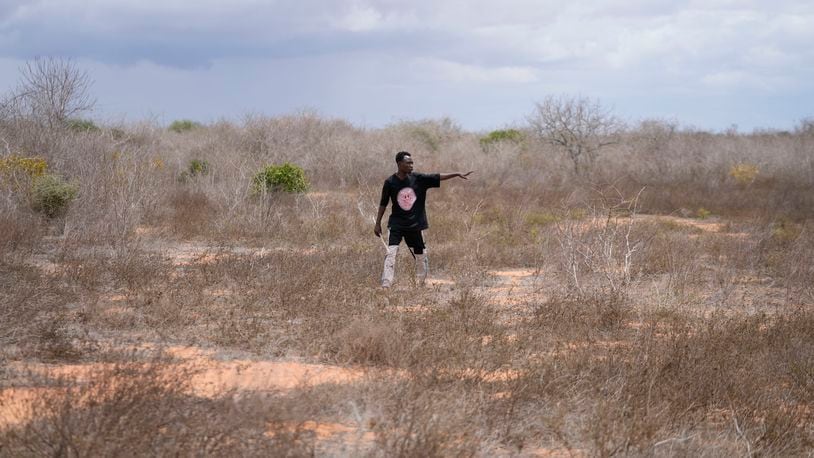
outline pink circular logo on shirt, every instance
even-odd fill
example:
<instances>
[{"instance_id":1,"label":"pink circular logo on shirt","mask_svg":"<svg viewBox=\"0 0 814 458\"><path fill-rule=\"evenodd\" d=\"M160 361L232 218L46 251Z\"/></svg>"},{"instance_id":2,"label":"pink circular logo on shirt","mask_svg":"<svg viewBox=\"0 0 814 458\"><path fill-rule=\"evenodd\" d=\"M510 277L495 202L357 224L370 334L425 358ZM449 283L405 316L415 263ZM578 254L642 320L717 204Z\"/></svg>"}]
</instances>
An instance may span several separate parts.
<instances>
[{"instance_id":1,"label":"pink circular logo on shirt","mask_svg":"<svg viewBox=\"0 0 814 458\"><path fill-rule=\"evenodd\" d=\"M414 190L409 187L405 187L400 190L397 195L397 201L401 209L405 211L411 210L417 198Z\"/></svg>"}]
</instances>

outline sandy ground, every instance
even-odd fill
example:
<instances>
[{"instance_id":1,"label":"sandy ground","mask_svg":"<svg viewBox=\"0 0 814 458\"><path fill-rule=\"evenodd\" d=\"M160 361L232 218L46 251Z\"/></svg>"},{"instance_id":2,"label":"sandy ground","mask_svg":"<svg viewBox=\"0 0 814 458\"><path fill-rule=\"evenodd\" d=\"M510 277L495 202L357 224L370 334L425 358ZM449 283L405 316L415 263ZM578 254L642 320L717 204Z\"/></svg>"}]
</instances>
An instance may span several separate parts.
<instances>
[{"instance_id":1,"label":"sandy ground","mask_svg":"<svg viewBox=\"0 0 814 458\"><path fill-rule=\"evenodd\" d=\"M213 398L228 392L252 391L257 392L282 392L296 388L311 387L326 383L335 384L353 383L363 375L360 370L322 364L313 364L295 361L258 361L243 359L222 360L217 358L214 351L190 346L176 346L162 349L165 355L173 357L181 369L188 369L192 375L190 382L191 394L203 397ZM8 367L11 371L53 379L67 379L79 382L86 381L94 374L105 368L103 363L77 364L12 363ZM47 388L19 387L0 390L0 427L30 420L30 409L24 408Z\"/></svg>"},{"instance_id":2,"label":"sandy ground","mask_svg":"<svg viewBox=\"0 0 814 458\"><path fill-rule=\"evenodd\" d=\"M277 392L326 384L347 384L356 382L363 377L363 371L350 368L291 360L222 359L212 350L197 347L177 346L163 349L165 353L175 358L180 366L195 368L190 384L193 395L212 398L228 392ZM520 308L541 297L541 291L551 286L551 279L543 272L531 269L507 269L488 271L494 281L480 291L494 304L509 309ZM241 247L218 248L202 243L179 243L172 246L154 245L154 249L166 256L178 267L199 263L211 263L220 256L231 254L254 255L266 253L270 250ZM0 429L30 420L34 413L30 406L45 391L53 388L19 387L0 389ZM312 431L319 441L336 442L346 448L373 441L373 434L362 426L349 423L324 423L309 421L292 426ZM10 369L24 371L50 378L85 379L100 368L98 364L72 364L52 365L36 363L13 363ZM687 219L667 216L637 215L640 221L662 222L693 227L706 232L722 233L726 226L719 221ZM575 451L540 449L524 452L532 456L574 456ZM428 279L428 287L446 290L455 286L454 280L436 277ZM495 374L463 374L461 375L503 379L516 375L509 373ZM112 312L125 297L111 294L107 299ZM225 290L212 291L214 295L227 296L235 293ZM56 267L44 262L41 268L48 270ZM140 235L148 237L152 234L143 228ZM634 328L638 323L629 323Z\"/></svg>"},{"instance_id":3,"label":"sandy ground","mask_svg":"<svg viewBox=\"0 0 814 458\"><path fill-rule=\"evenodd\" d=\"M213 398L225 393L256 392L284 392L288 390L318 386L322 384L345 384L352 383L362 378L363 374L361 370L324 364L315 364L291 360L279 360L221 359L214 350L189 346L162 347L163 353L174 358L180 367L192 369L193 374L190 383L192 394L199 396ZM0 429L29 421L35 413L31 407L32 402L53 388L22 386L0 390ZM487 291L496 303L511 304L520 295L527 294L540 272L522 269L490 271L497 283ZM8 368L13 371L53 379L70 379L79 382L86 380L104 367L99 363L77 364L12 363ZM373 433L350 423L324 423L310 421L293 426L314 432L318 441L341 442L343 447L354 446L373 441ZM188 244L171 253L177 265L193 262L208 262L212 259L206 247ZM466 377L481 377L487 379L500 379L511 378L514 373L478 374L460 374ZM430 287L450 287L455 284L451 279L433 278L428 281ZM114 294L106 298L113 308L125 298ZM550 454L542 450L540 456L560 456L555 450Z\"/></svg>"}]
</instances>

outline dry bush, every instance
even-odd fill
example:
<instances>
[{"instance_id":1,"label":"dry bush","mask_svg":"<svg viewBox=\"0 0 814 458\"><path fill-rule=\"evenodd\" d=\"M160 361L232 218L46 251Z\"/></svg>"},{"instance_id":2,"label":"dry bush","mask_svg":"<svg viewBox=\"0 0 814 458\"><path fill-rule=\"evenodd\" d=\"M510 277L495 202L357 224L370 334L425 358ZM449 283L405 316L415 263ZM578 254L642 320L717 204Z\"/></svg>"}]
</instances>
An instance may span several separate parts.
<instances>
[{"instance_id":1,"label":"dry bush","mask_svg":"<svg viewBox=\"0 0 814 458\"><path fill-rule=\"evenodd\" d=\"M381 403L376 409L379 413L370 420L376 433L377 455L386 456L411 457L475 456L480 448L481 444L476 418L480 416L477 403L459 395L453 390L444 389L438 386L427 387L420 383L404 382L386 385L387 392L382 395Z\"/></svg>"},{"instance_id":2,"label":"dry bush","mask_svg":"<svg viewBox=\"0 0 814 458\"><path fill-rule=\"evenodd\" d=\"M170 204L172 211L172 215L169 221L172 231L180 236L187 238L199 234L205 234L209 233L209 226L214 218L214 209L208 197L204 192L185 189L179 189L169 196Z\"/></svg>"},{"instance_id":3,"label":"dry bush","mask_svg":"<svg viewBox=\"0 0 814 458\"><path fill-rule=\"evenodd\" d=\"M31 255L41 238L46 233L46 226L39 216L11 204L12 205L0 205L0 257L8 257L24 258Z\"/></svg>"},{"instance_id":4,"label":"dry bush","mask_svg":"<svg viewBox=\"0 0 814 458\"><path fill-rule=\"evenodd\" d=\"M348 363L361 364L373 366L378 365L393 367L398 367L402 364L406 357L405 353L410 351L410 342L406 337L403 330L395 324L384 321L376 321L368 319L358 319L351 322L334 336L334 347L331 352L337 361L344 361Z\"/></svg>"},{"instance_id":5,"label":"dry bush","mask_svg":"<svg viewBox=\"0 0 814 458\"><path fill-rule=\"evenodd\" d=\"M170 258L135 245L122 247L107 254L97 252L91 256L98 261L95 266L80 259L65 262L65 279L83 284L87 268L100 273L105 284L117 287L126 300L122 303L127 321L108 321L108 314L90 316L96 325L123 326L195 342L211 342L222 345L278 354L295 349L310 354L319 353L333 333L355 317L363 316L367 309L356 305L366 303L375 292L369 288L375 283L373 272L379 268L378 262L359 265L356 251L350 250L304 255L293 252L274 250L266 254L240 253L228 247L213 247L185 260L185 264L173 266ZM99 292L100 284L87 284L84 288ZM100 303L91 308L104 310L106 304ZM68 267L82 265L82 269Z\"/></svg>"},{"instance_id":6,"label":"dry bush","mask_svg":"<svg viewBox=\"0 0 814 458\"><path fill-rule=\"evenodd\" d=\"M643 365L634 368L635 377L645 377L642 383L631 384L630 388L638 391L620 399L646 399L668 412L673 422L680 422L683 416L695 417L699 414L706 416L719 409L741 419L743 431L731 431L756 446L766 447L764 453L777 453L793 440L799 448L812 440L811 433L804 426L808 414L795 409L798 401L809 402L804 386L788 375L787 364L796 364L782 350L786 343L810 334L810 330L804 330L811 317L805 314L796 314L788 317L777 317L773 319L763 316L736 318L715 318L702 322L683 332L679 332L654 342L657 347L652 353L636 355L634 360ZM771 430L782 426L770 423L778 419L771 414L778 411L789 411L790 421L785 421L785 431ZM784 439L772 438L773 434L785 435ZM780 380L787 381L787 385L778 384ZM776 370L778 365L786 370Z\"/></svg>"},{"instance_id":7,"label":"dry bush","mask_svg":"<svg viewBox=\"0 0 814 458\"><path fill-rule=\"evenodd\" d=\"M378 314L376 324L378 328L392 329L395 333L388 336L382 333L375 334L376 339L364 339L365 333L350 334L345 328L336 337L339 347L352 349L357 360L369 355L381 355L383 362L391 367L402 368L417 376L431 375L443 379L456 379L469 371L479 374L496 370L504 364L507 338L504 325L498 322L498 311L486 303L483 298L464 290L461 294L442 304L433 303L431 296L426 294L411 298L398 304L389 304L395 308ZM398 309L410 311L405 314ZM354 343L363 343L354 347Z\"/></svg>"},{"instance_id":8,"label":"dry bush","mask_svg":"<svg viewBox=\"0 0 814 458\"><path fill-rule=\"evenodd\" d=\"M128 361L104 365L87 375L87 380L58 379L46 387L39 388L43 393L34 400L31 407L38 415L25 423L0 432L0 454L10 456L53 456L186 455L210 454L226 455L312 456L314 443L298 429L291 430L283 421L286 415L276 409L271 400L249 396L234 398L229 395L213 399L200 398L190 394L189 382L192 370L159 360L146 362Z\"/></svg>"},{"instance_id":9,"label":"dry bush","mask_svg":"<svg viewBox=\"0 0 814 458\"><path fill-rule=\"evenodd\" d=\"M423 370L422 363L431 363L430 369L447 366L447 370L458 371L474 370L478 372L499 370L505 363L506 351L510 343L510 336L497 307L487 301L486 297L463 289L458 296L453 296L445 306L432 308L426 316L419 316L413 325L415 329L411 340L423 341L423 351L413 363L419 372Z\"/></svg>"},{"instance_id":10,"label":"dry bush","mask_svg":"<svg viewBox=\"0 0 814 458\"><path fill-rule=\"evenodd\" d=\"M434 377L453 380L467 373L482 374L500 369L505 363L510 340L505 325L501 323L498 310L485 302L485 298L466 290L444 303L434 303L431 294L421 293L396 301L390 299L388 309L344 310L353 318L332 316L308 318L315 324L328 329L336 329L325 347L325 355L333 360L404 369L417 376L430 374ZM326 338L315 333L309 337L322 340ZM332 320L338 320L345 325L337 328ZM356 318L361 311L363 316Z\"/></svg>"},{"instance_id":11,"label":"dry bush","mask_svg":"<svg viewBox=\"0 0 814 458\"><path fill-rule=\"evenodd\" d=\"M462 275L473 270L473 264L479 268L513 266L536 266L553 255L551 244L555 230L554 223L560 219L559 211L544 204L561 198L555 193L540 193L509 189L469 187L469 183L440 190L441 195L431 196L428 207L430 229L425 233L433 264ZM513 205L504 205L509 200Z\"/></svg>"},{"instance_id":12,"label":"dry bush","mask_svg":"<svg viewBox=\"0 0 814 458\"><path fill-rule=\"evenodd\" d=\"M37 268L23 265L9 264L0 261L0 346L3 350L0 357L28 357L55 360L75 359L83 353L84 348L92 342L81 327L74 326L66 304L77 299L75 293L59 284L55 279L41 273Z\"/></svg>"},{"instance_id":13,"label":"dry bush","mask_svg":"<svg viewBox=\"0 0 814 458\"><path fill-rule=\"evenodd\" d=\"M811 286L814 282L814 268L811 261L814 250L814 239L808 223L797 225L786 220L782 220L766 227L760 240L760 245L758 253L761 266L773 277L778 279L786 289L786 301L790 303L810 303L814 298L814 291Z\"/></svg>"},{"instance_id":14,"label":"dry bush","mask_svg":"<svg viewBox=\"0 0 814 458\"><path fill-rule=\"evenodd\" d=\"M563 345L533 336L542 334L532 326L523 337L523 347L535 353L519 364L521 376L507 383L506 403L513 401L519 424L527 414L524 442L537 433L567 447L587 448L598 455L667 453L668 449L693 454L717 450L722 453L800 454L809 447L814 436L808 425L812 413L801 406L810 403L810 345L800 345L810 334L810 312L777 317L760 316L727 318L720 314L703 320L692 320L682 315L667 323L656 315L648 317L637 333L614 333L622 342L600 341L590 336L580 345ZM545 406L562 405L567 414L545 411Z\"/></svg>"},{"instance_id":15,"label":"dry bush","mask_svg":"<svg viewBox=\"0 0 814 458\"><path fill-rule=\"evenodd\" d=\"M556 226L559 245L559 273L565 283L567 292L578 297L598 297L607 291L615 298L624 298L628 288L636 278L638 261L653 236L638 231L634 232L640 196L644 188L630 198L625 198L614 186L607 189L600 188L595 191L595 199L587 203L587 216L583 219L575 219L571 216L579 212L574 208L565 207L560 213ZM598 288L598 294L592 291Z\"/></svg>"},{"instance_id":16,"label":"dry bush","mask_svg":"<svg viewBox=\"0 0 814 458\"><path fill-rule=\"evenodd\" d=\"M143 250L137 243L117 246L107 261L106 266L111 276L112 285L125 291L127 295L135 296L148 294L153 290L161 288L169 274L170 268L166 259L161 255Z\"/></svg>"},{"instance_id":17,"label":"dry bush","mask_svg":"<svg viewBox=\"0 0 814 458\"><path fill-rule=\"evenodd\" d=\"M533 321L539 328L556 336L581 339L590 338L598 333L617 330L632 316L628 299L612 291L593 291L590 295L574 296L554 296L534 307L533 312Z\"/></svg>"},{"instance_id":18,"label":"dry bush","mask_svg":"<svg viewBox=\"0 0 814 458\"><path fill-rule=\"evenodd\" d=\"M785 257L784 270L784 276L788 293L787 297L791 298L798 297L798 300L805 300L811 303L814 299L814 265L811 260L814 259L814 236L810 228L806 228L794 241L788 248L788 253Z\"/></svg>"},{"instance_id":19,"label":"dry bush","mask_svg":"<svg viewBox=\"0 0 814 458\"><path fill-rule=\"evenodd\" d=\"M665 288L674 297L679 298L686 297L692 287L700 282L703 251L699 236L700 229L696 229L691 226L679 226L661 223L655 224L643 223L636 229L652 235L647 247L643 252L638 268L642 274L659 276L664 278Z\"/></svg>"}]
</instances>

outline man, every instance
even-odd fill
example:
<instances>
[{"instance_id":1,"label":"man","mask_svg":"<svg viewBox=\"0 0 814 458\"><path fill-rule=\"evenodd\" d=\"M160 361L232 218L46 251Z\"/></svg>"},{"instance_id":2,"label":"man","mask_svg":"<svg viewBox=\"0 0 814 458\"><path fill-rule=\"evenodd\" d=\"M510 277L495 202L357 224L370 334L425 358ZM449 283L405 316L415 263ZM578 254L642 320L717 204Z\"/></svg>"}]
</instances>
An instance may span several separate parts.
<instances>
[{"instance_id":1,"label":"man","mask_svg":"<svg viewBox=\"0 0 814 458\"><path fill-rule=\"evenodd\" d=\"M379 209L375 223L374 232L377 237L382 237L381 221L388 203L392 201L392 208L388 223L389 232L387 249L382 277L382 288L390 288L394 278L396 258L402 237L416 260L416 281L419 286L424 284L428 274L428 263L422 231L428 228L425 206L426 193L429 188L440 187L440 182L456 177L466 179L473 172L461 173L443 173L429 174L413 173L414 163L410 153L403 151L396 154L397 172L385 180L382 191Z\"/></svg>"}]
</instances>

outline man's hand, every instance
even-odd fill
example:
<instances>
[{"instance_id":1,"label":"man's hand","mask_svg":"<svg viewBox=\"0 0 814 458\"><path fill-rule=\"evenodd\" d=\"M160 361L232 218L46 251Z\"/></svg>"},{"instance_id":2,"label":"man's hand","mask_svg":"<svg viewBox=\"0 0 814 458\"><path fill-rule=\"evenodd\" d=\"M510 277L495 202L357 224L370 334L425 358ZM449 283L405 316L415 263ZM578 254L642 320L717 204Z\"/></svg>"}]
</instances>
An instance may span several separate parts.
<instances>
[{"instance_id":1,"label":"man's hand","mask_svg":"<svg viewBox=\"0 0 814 458\"><path fill-rule=\"evenodd\" d=\"M447 180L452 178L459 177L465 180L466 180L469 175L473 173L473 171L468 171L470 172L462 173L458 172L450 173L441 173L439 174L441 182L442 181Z\"/></svg>"},{"instance_id":2,"label":"man's hand","mask_svg":"<svg viewBox=\"0 0 814 458\"><path fill-rule=\"evenodd\" d=\"M380 223L376 223L374 229L374 233L377 237L381 237L382 231L381 225Z\"/></svg>"}]
</instances>

